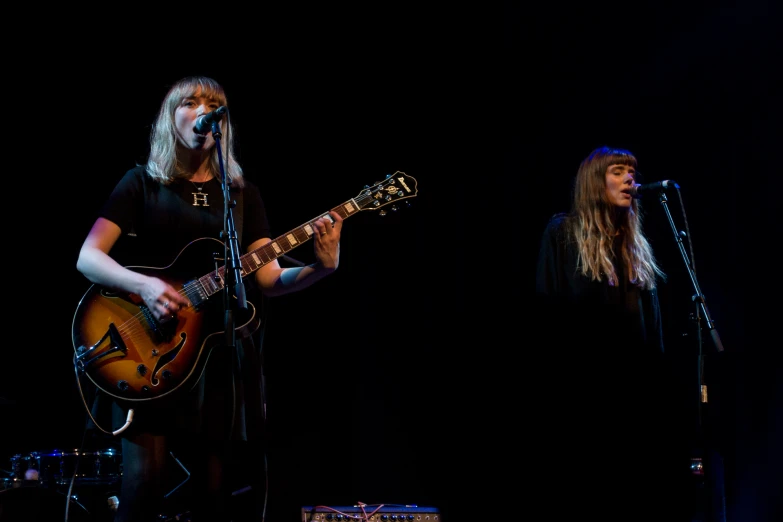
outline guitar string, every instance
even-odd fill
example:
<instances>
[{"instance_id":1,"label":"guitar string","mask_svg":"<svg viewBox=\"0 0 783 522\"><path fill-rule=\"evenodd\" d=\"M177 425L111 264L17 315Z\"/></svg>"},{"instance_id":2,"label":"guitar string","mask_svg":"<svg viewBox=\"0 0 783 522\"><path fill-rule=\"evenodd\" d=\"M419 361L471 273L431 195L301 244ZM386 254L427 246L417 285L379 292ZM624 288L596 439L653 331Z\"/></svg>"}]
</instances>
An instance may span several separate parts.
<instances>
[{"instance_id":1,"label":"guitar string","mask_svg":"<svg viewBox=\"0 0 783 522\"><path fill-rule=\"evenodd\" d=\"M120 326L118 326L118 330L122 335L126 334L130 336L134 339L136 339L135 334L139 332L146 333L146 328L143 323L145 320L145 315L143 311L140 311L126 321ZM183 296L188 297L188 286L192 287L196 285L192 281L185 284L182 289L178 290L178 293ZM185 311L196 307L191 304L191 305L185 308Z\"/></svg>"},{"instance_id":2,"label":"guitar string","mask_svg":"<svg viewBox=\"0 0 783 522\"><path fill-rule=\"evenodd\" d=\"M138 312L117 328L122 335L128 335L135 341L137 333L143 333L146 337L145 314L143 310ZM278 257L275 253L272 244L281 242L283 235L251 252L242 256L242 258L249 259L249 255L263 250L270 259L267 263ZM184 284L182 289L178 290L179 294L188 298L191 303L193 302L188 293L188 285L197 295L198 291L197 285L201 285L206 290L201 283L201 278ZM295 232L297 230L305 230L306 241L312 240L312 233L308 233L305 228L307 225L311 225L312 221L310 221L305 224L284 235L285 236ZM218 275L221 280L225 270L225 266L218 268ZM262 264L252 270L254 271L264 265ZM301 241L296 246L303 245L304 241ZM191 304L187 309L195 308ZM222 290L225 286L221 285L221 287L218 291Z\"/></svg>"}]
</instances>

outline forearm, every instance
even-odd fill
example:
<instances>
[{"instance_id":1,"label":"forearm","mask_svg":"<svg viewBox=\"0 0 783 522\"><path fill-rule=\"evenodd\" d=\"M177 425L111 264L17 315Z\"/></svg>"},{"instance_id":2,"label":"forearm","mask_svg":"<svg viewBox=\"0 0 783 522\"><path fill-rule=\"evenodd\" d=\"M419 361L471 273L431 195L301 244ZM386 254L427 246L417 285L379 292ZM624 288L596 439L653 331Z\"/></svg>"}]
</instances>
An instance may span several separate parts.
<instances>
[{"instance_id":1,"label":"forearm","mask_svg":"<svg viewBox=\"0 0 783 522\"><path fill-rule=\"evenodd\" d=\"M131 270L122 266L107 254L97 249L91 248L83 248L80 252L77 263L77 268L90 282L118 290L140 294L142 287L148 276Z\"/></svg>"},{"instance_id":2,"label":"forearm","mask_svg":"<svg viewBox=\"0 0 783 522\"><path fill-rule=\"evenodd\" d=\"M321 279L334 272L337 268L327 268L320 261L312 264L300 267L288 267L281 270L278 277L271 286L263 287L263 292L269 296L276 296L283 295L301 290L310 286Z\"/></svg>"},{"instance_id":3,"label":"forearm","mask_svg":"<svg viewBox=\"0 0 783 522\"><path fill-rule=\"evenodd\" d=\"M315 240L314 247L316 262L305 266L281 268L277 260L262 267L256 272L256 282L263 293L268 296L280 296L304 289L336 271L339 265L340 255L340 246L339 239L342 221L338 213L333 212L331 217L337 225L333 227L325 217L313 222ZM268 244L268 240L260 240L250 246L250 250Z\"/></svg>"}]
</instances>

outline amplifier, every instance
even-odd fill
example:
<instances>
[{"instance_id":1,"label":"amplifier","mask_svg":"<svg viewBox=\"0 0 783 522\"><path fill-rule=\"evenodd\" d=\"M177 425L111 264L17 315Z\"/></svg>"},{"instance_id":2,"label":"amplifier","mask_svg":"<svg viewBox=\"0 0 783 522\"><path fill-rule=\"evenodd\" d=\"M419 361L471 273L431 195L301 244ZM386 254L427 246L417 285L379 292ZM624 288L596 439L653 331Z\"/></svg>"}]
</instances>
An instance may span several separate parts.
<instances>
[{"instance_id":1,"label":"amplifier","mask_svg":"<svg viewBox=\"0 0 783 522\"><path fill-rule=\"evenodd\" d=\"M438 508L429 507L420 507L413 505L383 505L341 506L302 506L302 522L351 522L355 521L364 522L442 522Z\"/></svg>"}]
</instances>

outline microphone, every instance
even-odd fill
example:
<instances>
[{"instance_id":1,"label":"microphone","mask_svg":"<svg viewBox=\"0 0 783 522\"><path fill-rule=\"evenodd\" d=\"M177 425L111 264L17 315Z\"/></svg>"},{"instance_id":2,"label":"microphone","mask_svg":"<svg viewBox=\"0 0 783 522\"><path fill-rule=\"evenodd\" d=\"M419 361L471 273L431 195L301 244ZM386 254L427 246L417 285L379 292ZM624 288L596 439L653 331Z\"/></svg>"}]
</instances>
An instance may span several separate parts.
<instances>
[{"instance_id":1,"label":"microphone","mask_svg":"<svg viewBox=\"0 0 783 522\"><path fill-rule=\"evenodd\" d=\"M633 197L638 199L650 194L654 193L658 194L672 187L679 189L679 185L675 182L671 180L666 180L647 184L634 184L630 192Z\"/></svg>"},{"instance_id":2,"label":"microphone","mask_svg":"<svg viewBox=\"0 0 783 522\"><path fill-rule=\"evenodd\" d=\"M227 110L225 106L222 106L213 111L198 117L196 120L193 130L198 134L205 134L211 129L213 121L216 123L220 121Z\"/></svg>"}]
</instances>

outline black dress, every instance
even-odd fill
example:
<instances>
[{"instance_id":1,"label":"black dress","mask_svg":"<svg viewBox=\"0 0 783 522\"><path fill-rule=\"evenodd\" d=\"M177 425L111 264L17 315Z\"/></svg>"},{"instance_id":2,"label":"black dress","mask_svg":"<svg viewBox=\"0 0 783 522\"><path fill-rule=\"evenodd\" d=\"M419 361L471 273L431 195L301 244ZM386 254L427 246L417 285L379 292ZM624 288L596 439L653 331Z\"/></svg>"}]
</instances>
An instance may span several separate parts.
<instances>
[{"instance_id":1,"label":"black dress","mask_svg":"<svg viewBox=\"0 0 783 522\"><path fill-rule=\"evenodd\" d=\"M150 519L158 515L197 508L201 503L215 512L209 520L221 520L228 515L225 491L214 498L205 493L216 492L230 448L237 446L230 441L262 441L264 430L263 379L261 354L254 335L243 337L237 336L234 349L219 344L210 350L203 374L193 386L164 399L141 402L125 402L95 390L94 417L104 429L115 430L124 424L129 407L134 409L133 423L122 434L123 475L118 520ZM224 210L221 182L215 178L200 185L180 179L167 186L154 182L140 165L128 171L115 188L100 212L101 216L119 225L123 234L110 254L123 266L159 269L164 276L176 267L177 272L192 272L192 277L206 275L216 267L212 252L223 258L222 241ZM242 255L244 247L263 237L271 237L264 205L257 187L247 181L243 190L231 188L231 197L239 203L233 211ZM263 301L251 276L244 279L248 300L256 309L256 314L263 314ZM250 455L244 455L245 463L261 468L262 462L248 462ZM188 475L187 486L170 494Z\"/></svg>"},{"instance_id":2,"label":"black dress","mask_svg":"<svg viewBox=\"0 0 783 522\"><path fill-rule=\"evenodd\" d=\"M522 379L535 446L528 461L530 472L539 478L535 499L555 502L562 515L579 517L588 514L607 520L678 520L676 512L689 476L689 461L683 445L678 443L676 430L682 418L663 344L663 331L657 289L645 290L629 282L621 269L618 274L620 282L616 287L605 281L593 281L577 272L577 249L566 233L566 214L558 214L550 220L541 239L536 276L535 323L537 331L533 345L526 353L527 364Z\"/></svg>"}]
</instances>

